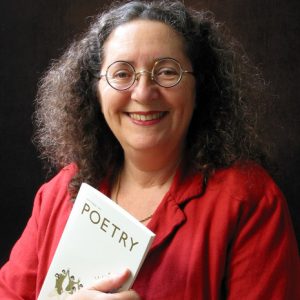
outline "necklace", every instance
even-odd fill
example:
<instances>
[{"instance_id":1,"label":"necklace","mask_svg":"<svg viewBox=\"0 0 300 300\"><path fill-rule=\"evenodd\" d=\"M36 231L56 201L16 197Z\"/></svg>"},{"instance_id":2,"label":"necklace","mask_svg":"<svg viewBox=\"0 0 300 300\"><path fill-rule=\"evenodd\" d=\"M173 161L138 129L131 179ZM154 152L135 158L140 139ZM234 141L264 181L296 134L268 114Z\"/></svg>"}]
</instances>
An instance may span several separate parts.
<instances>
[{"instance_id":1,"label":"necklace","mask_svg":"<svg viewBox=\"0 0 300 300\"><path fill-rule=\"evenodd\" d=\"M117 184L115 198L115 203L118 204L118 197L120 189L120 173L117 180ZM153 215L153 213L150 214L150 215L140 220L137 220L142 223L147 221L151 219Z\"/></svg>"}]
</instances>

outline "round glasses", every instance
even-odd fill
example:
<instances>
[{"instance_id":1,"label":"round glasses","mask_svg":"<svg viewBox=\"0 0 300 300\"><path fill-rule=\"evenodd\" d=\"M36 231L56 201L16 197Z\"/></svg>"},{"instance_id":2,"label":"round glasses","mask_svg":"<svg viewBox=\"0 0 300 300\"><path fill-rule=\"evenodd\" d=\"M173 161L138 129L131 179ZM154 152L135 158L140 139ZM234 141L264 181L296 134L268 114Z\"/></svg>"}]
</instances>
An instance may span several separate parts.
<instances>
[{"instance_id":1,"label":"round glasses","mask_svg":"<svg viewBox=\"0 0 300 300\"><path fill-rule=\"evenodd\" d=\"M109 85L113 88L120 91L126 90L130 88L140 76L145 74L149 74L151 79L161 87L170 88L175 86L181 81L183 74L188 73L193 74L193 71L183 70L179 62L172 58L163 58L156 61L151 71L143 70L136 72L134 67L129 63L125 61L117 61L108 66L105 74L100 74L100 78L105 77Z\"/></svg>"}]
</instances>

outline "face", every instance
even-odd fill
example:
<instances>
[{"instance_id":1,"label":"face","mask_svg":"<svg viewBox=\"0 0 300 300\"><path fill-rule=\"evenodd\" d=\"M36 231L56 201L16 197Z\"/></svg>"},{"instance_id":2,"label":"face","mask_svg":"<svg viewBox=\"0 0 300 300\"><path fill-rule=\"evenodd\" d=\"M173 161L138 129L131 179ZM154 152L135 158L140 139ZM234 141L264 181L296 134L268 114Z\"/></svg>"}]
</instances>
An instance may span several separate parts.
<instances>
[{"instance_id":1,"label":"face","mask_svg":"<svg viewBox=\"0 0 300 300\"><path fill-rule=\"evenodd\" d=\"M103 114L107 123L120 143L125 153L132 150L145 151L157 150L164 152L171 151L180 152L183 148L186 134L193 112L195 104L195 80L192 74L184 74L179 84L171 88L164 88L155 83L148 74L143 74L128 90L120 91L113 89L107 82L105 77L100 79L98 89L100 102ZM184 44L182 38L170 27L160 22L144 20L137 20L125 24L116 28L110 35L104 45L104 60L100 74L105 74L107 67L114 62L119 60L126 61L132 64L137 72L144 70L150 71L158 58L169 57L176 59L181 65L183 70L192 71L191 63L184 51Z\"/></svg>"}]
</instances>

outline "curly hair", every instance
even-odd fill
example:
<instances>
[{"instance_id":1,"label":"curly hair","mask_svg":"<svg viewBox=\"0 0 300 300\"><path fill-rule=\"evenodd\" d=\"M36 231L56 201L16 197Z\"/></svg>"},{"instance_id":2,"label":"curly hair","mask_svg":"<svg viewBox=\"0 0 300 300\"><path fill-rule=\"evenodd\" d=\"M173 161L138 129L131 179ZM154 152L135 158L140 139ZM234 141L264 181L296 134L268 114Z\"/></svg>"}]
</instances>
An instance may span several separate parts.
<instances>
[{"instance_id":1,"label":"curly hair","mask_svg":"<svg viewBox=\"0 0 300 300\"><path fill-rule=\"evenodd\" d=\"M183 37L187 55L191 61L196 79L196 106L187 135L184 169L202 171L207 180L216 169L226 167L240 161L252 160L266 166L267 156L260 140L257 122L257 107L262 103L264 83L259 71L252 66L242 48L231 36L223 25L216 22L212 13L203 10L197 11L187 8L181 1L131 1L121 4L115 4L105 12L96 16L89 29L78 40L74 41L61 58L54 62L41 80L36 100L36 109L34 117L36 128L34 138L43 158L51 169L58 169L72 162L77 165L78 171L69 184L69 192L75 197L81 183L85 181L95 186L105 177L113 181L123 161L123 150L108 126L102 114L97 93L97 85L103 58L103 45L113 30L124 23L139 19L160 21L171 27Z\"/></svg>"}]
</instances>

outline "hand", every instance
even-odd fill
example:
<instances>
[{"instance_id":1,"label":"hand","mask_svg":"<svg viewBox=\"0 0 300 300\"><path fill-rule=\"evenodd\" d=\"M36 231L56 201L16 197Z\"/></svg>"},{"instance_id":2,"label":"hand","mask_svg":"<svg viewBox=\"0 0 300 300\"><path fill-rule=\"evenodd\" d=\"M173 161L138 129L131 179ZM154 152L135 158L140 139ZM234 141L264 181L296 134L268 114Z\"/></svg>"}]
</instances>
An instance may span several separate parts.
<instances>
[{"instance_id":1,"label":"hand","mask_svg":"<svg viewBox=\"0 0 300 300\"><path fill-rule=\"evenodd\" d=\"M139 300L141 299L137 293L132 290L119 292L115 293L110 293L120 288L126 281L130 275L130 271L127 269L121 273L101 280L91 286L87 288L84 288L80 290L73 295L67 298L67 300L111 300L115 299L122 300Z\"/></svg>"}]
</instances>

